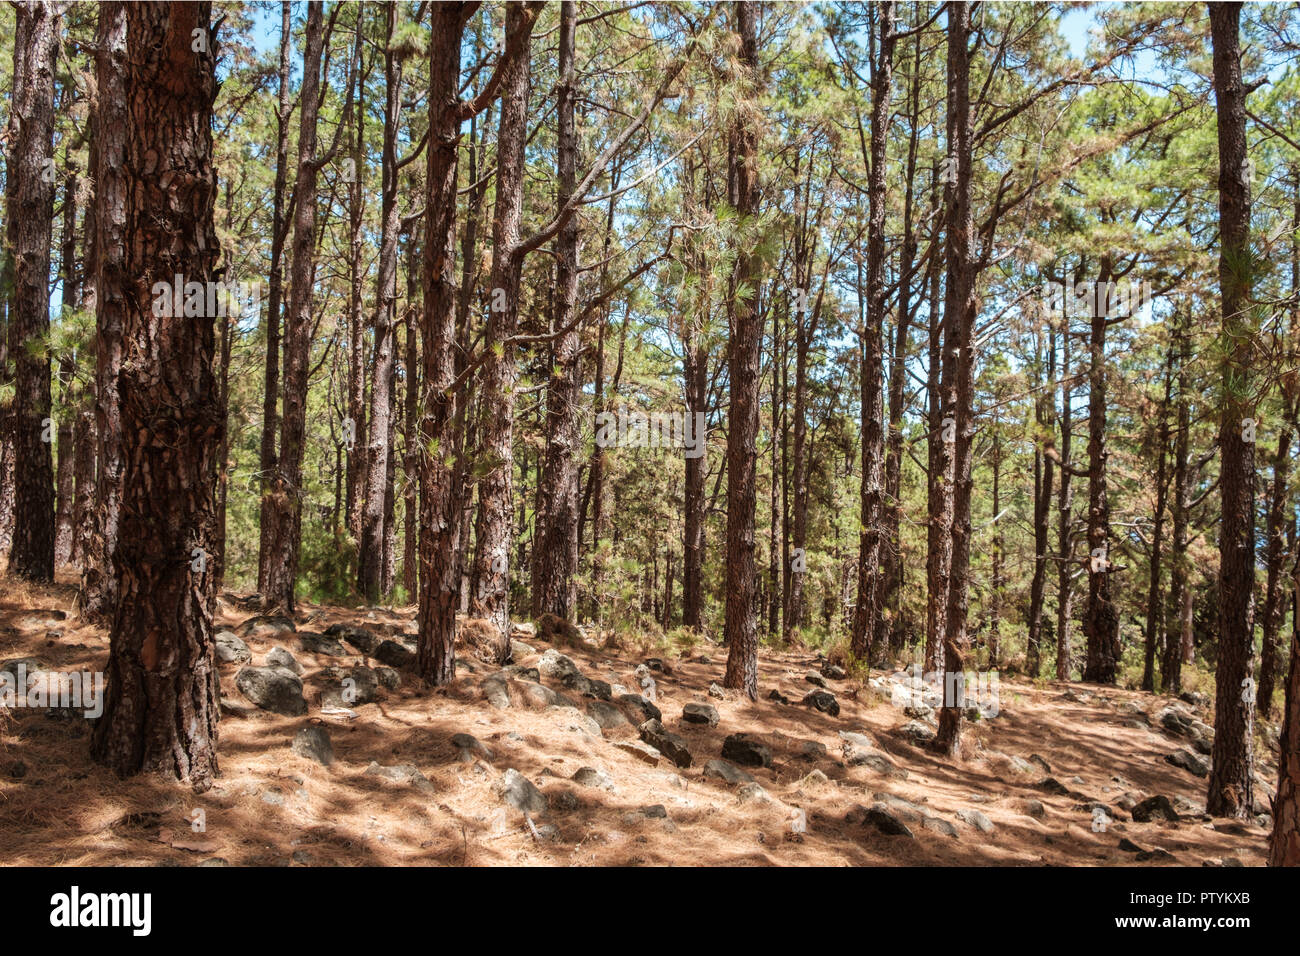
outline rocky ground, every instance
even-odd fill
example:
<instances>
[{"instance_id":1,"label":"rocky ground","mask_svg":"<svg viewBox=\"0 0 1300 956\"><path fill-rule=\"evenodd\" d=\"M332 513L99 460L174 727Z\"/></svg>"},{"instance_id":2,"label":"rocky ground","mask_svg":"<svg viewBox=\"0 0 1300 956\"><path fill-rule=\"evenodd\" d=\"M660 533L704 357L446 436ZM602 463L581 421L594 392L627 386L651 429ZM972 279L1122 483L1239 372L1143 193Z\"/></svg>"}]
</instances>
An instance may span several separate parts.
<instances>
[{"instance_id":1,"label":"rocky ground","mask_svg":"<svg viewBox=\"0 0 1300 956\"><path fill-rule=\"evenodd\" d=\"M927 750L935 713L914 695L910 672L876 672L864 683L810 653L762 651L757 703L720 689L726 651L706 642L685 656L644 657L579 643L557 649L527 629L515 633L513 665L499 671L466 655L451 687L422 691L410 670L414 656L413 609L349 609L308 605L297 620L256 615L237 595L225 595L218 620L222 702L219 780L207 794L153 778L118 780L88 759L88 721L58 708L18 707L0 712L0 863L34 865L513 865L1263 865L1276 754L1263 753L1255 819L1215 822L1203 814L1212 720L1204 697L1177 700L1107 687L1001 681L996 705L967 727L967 758L956 764ZM33 588L8 580L0 614L0 671L94 671L106 666L107 632L77 624L71 587Z\"/></svg>"}]
</instances>

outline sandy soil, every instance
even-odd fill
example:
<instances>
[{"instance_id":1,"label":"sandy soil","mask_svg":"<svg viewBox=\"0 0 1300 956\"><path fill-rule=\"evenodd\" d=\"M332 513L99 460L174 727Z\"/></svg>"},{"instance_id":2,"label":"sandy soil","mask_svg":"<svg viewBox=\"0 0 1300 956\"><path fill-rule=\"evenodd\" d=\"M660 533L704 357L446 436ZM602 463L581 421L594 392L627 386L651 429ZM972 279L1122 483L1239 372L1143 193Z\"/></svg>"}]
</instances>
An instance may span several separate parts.
<instances>
[{"instance_id":1,"label":"sandy soil","mask_svg":"<svg viewBox=\"0 0 1300 956\"><path fill-rule=\"evenodd\" d=\"M489 666L467 659L454 685L429 693L408 674L378 702L356 707L354 718L320 716L320 668L363 662L308 654L289 633L278 641L304 666L308 715L291 719L260 710L221 719L220 778L207 794L151 776L121 781L88 759L89 723L23 707L0 712L0 863L32 865L192 865L222 861L242 865L1135 865L1135 854L1119 848L1122 839L1169 852L1139 865L1264 864L1268 831L1256 822L1216 822L1189 813L1176 822L1135 823L1119 810L1103 832L1094 832L1090 801L1114 807L1123 794L1180 796L1203 808L1205 780L1166 763L1163 756L1186 745L1134 713L1156 714L1170 700L1122 690L1078 685L1068 688L1087 702L1062 699L1066 687L1001 681L999 715L967 729L967 759L954 764L908 742L898 731L909 719L883 695L855 680L829 680L843 711L833 718L799 704L819 663L812 654L762 652L759 701L709 698L709 684L722 678L726 651L706 643L655 676L664 727L689 741L692 767L649 766L614 745L638 737L631 724L596 735L574 709L492 708L479 688ZM107 664L107 631L78 624L70 584L42 588L0 579L0 660L34 656L51 670L99 670ZM740 730L764 738L776 756L770 769L747 768L770 798L741 800L737 786L703 776L705 761L719 757L724 737ZM374 611L308 606L299 616L298 631L322 632L331 623L353 623L380 635L413 631L413 608ZM565 647L584 675L635 689L640 655ZM551 809L528 820L500 798L501 778L513 767L548 796ZM913 805L894 804L915 836L887 835L861 821L861 811L889 794ZM295 733L312 723L328 728L336 761L328 768L289 750ZM839 731L863 732L893 768L846 767ZM491 749L494 759L462 763L450 737L470 733ZM722 718L716 728L682 722L682 706L692 700L714 704ZM416 766L430 784L415 785L364 772L371 764ZM1013 760L1037 754L1072 795L1047 793L1037 786L1048 773ZM611 789L583 787L570 778L583 766L603 770L613 781ZM252 615L229 596L221 604L220 626L232 627ZM222 695L243 702L234 680L238 664L221 666ZM987 834L957 816L978 809L994 826ZM254 664L261 664L276 641L250 638ZM955 837L922 825L925 815L951 823ZM825 745L826 756L804 757L808 740ZM1261 776L1275 782L1273 754L1266 754ZM772 688L782 691L791 705L765 699ZM195 810L203 810L204 830L192 828ZM1041 819L1029 814L1033 799L1042 803ZM666 817L641 812L661 804ZM549 645L524 637L539 653ZM806 832L794 832L802 809Z\"/></svg>"}]
</instances>

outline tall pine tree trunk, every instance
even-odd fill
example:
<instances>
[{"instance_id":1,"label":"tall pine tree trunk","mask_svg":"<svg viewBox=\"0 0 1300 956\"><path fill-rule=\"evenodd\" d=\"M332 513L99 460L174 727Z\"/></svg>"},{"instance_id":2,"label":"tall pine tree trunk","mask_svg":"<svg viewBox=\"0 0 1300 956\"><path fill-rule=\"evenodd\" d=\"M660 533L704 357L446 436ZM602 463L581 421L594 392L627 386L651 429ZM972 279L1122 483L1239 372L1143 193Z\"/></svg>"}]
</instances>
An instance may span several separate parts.
<instances>
[{"instance_id":1,"label":"tall pine tree trunk","mask_svg":"<svg viewBox=\"0 0 1300 956\"><path fill-rule=\"evenodd\" d=\"M267 572L262 592L265 605L291 614L295 606L294 590L301 542L302 470L305 439L315 254L318 163L316 158L318 105L320 100L320 72L322 53L322 3L312 0L307 6L306 41L303 80L301 88L296 194L291 250L289 307L285 321L281 433L278 465L272 479Z\"/></svg>"},{"instance_id":2,"label":"tall pine tree trunk","mask_svg":"<svg viewBox=\"0 0 1300 956\"><path fill-rule=\"evenodd\" d=\"M275 500L272 495L275 474L278 468L277 438L280 422L278 408L281 359L281 306L283 291L282 256L289 225L284 210L289 157L290 119L292 108L290 57L292 49L291 4L285 0L281 5L281 34L279 55L276 166L273 190L271 252L265 332L266 336L262 426L259 449L259 482L260 490L258 589L265 597L272 560L271 545Z\"/></svg>"},{"instance_id":3,"label":"tall pine tree trunk","mask_svg":"<svg viewBox=\"0 0 1300 956\"><path fill-rule=\"evenodd\" d=\"M729 650L723 685L743 692L752 699L757 699L757 623L755 617L755 566L756 444L759 422L759 385L762 321L756 306L760 262L752 244L744 241L736 256L728 294L730 406L727 446L726 594L725 633ZM759 210L758 159L758 134L755 124L742 113L732 120L728 145L729 204L736 210L741 228L754 225ZM738 42L738 101L750 105L759 92L755 3L739 0L733 4L734 29Z\"/></svg>"},{"instance_id":4,"label":"tall pine tree trunk","mask_svg":"<svg viewBox=\"0 0 1300 956\"><path fill-rule=\"evenodd\" d=\"M946 597L944 647L944 705L940 711L935 748L951 757L960 757L962 708L960 676L965 669L968 644L967 627L970 575L974 370L974 329L977 313L971 201L972 160L969 86L971 6L963 2L949 6L948 41L948 159L956 167L948 198L945 253L947 276L944 358L945 406L952 428L952 441L946 444L952 459L952 481L944 493L952 500L949 544L951 559Z\"/></svg>"},{"instance_id":5,"label":"tall pine tree trunk","mask_svg":"<svg viewBox=\"0 0 1300 956\"><path fill-rule=\"evenodd\" d=\"M129 235L124 266L136 280L124 301L120 382L123 468L121 522L113 560L120 591L112 626L105 710L94 729L92 748L96 757L120 775L154 771L189 781L197 792L209 788L216 773L219 688L212 632L215 603L211 570L194 556L213 553L216 522L213 493L223 428L213 373L216 346L212 316L189 315L181 290L158 297L151 291L158 282L169 288L178 273L187 284L212 282L220 248L212 218L217 182L212 160L211 112L216 94L216 40L209 26L210 2L192 4L138 3L127 5L124 89L127 121L121 170ZM156 188L160 179L171 184L166 191Z\"/></svg>"},{"instance_id":6,"label":"tall pine tree trunk","mask_svg":"<svg viewBox=\"0 0 1300 956\"><path fill-rule=\"evenodd\" d=\"M15 369L10 431L15 466L12 540L8 570L36 582L52 582L55 562L55 512L51 409L51 366L44 340L49 330L49 276L54 198L53 132L54 114L54 55L60 24L60 6L42 0L15 5L14 82L8 137L11 145L7 175L13 178L12 201L7 211L7 240L13 256L13 289L7 348Z\"/></svg>"},{"instance_id":7,"label":"tall pine tree trunk","mask_svg":"<svg viewBox=\"0 0 1300 956\"><path fill-rule=\"evenodd\" d=\"M1253 811L1253 732L1255 696L1251 689L1253 669L1255 549L1254 532L1255 465L1253 435L1246 424L1256 417L1250 381L1254 324L1250 317L1252 270L1249 242L1251 203L1245 124L1247 94L1242 81L1238 28L1240 3L1210 4L1210 14L1219 152L1219 171L1221 335L1222 340L1219 451L1220 455L1221 523L1219 538L1219 639L1214 736L1206 810L1210 815L1246 817Z\"/></svg>"},{"instance_id":8,"label":"tall pine tree trunk","mask_svg":"<svg viewBox=\"0 0 1300 956\"><path fill-rule=\"evenodd\" d=\"M368 603L375 604L385 589L385 563L389 556L390 503L393 426L396 297L400 216L397 204L398 177L396 140L401 119L402 61L391 45L397 25L398 4L386 6L385 80L386 96L382 154L381 223L375 310L372 325L374 340L369 414L366 433L365 478L358 560L360 590Z\"/></svg>"},{"instance_id":9,"label":"tall pine tree trunk","mask_svg":"<svg viewBox=\"0 0 1300 956\"><path fill-rule=\"evenodd\" d=\"M122 426L118 381L123 349L123 326L129 287L136 279L127 268L128 212L127 186L122 170L126 152L127 105L126 78L127 61L125 4L109 2L100 8L96 47L97 104L92 117L92 173L95 184L95 212L94 216L96 332L95 451L97 462L95 529L83 559L80 599L83 617L90 621L112 621L116 604L117 586L113 563L119 525L123 475Z\"/></svg>"},{"instance_id":10,"label":"tall pine tree trunk","mask_svg":"<svg viewBox=\"0 0 1300 956\"><path fill-rule=\"evenodd\" d=\"M578 481L576 459L580 442L578 423L581 366L580 335L577 327L570 329L577 308L579 241L577 217L570 217L557 235L553 330L561 333L551 346L550 371L546 394L546 443L539 487L532 593L533 614L551 613L567 619L575 610L576 591L574 580L578 556ZM573 194L576 184L578 144L574 114L577 95L575 61L576 7L574 0L561 3L557 135L557 206L563 208Z\"/></svg>"}]
</instances>

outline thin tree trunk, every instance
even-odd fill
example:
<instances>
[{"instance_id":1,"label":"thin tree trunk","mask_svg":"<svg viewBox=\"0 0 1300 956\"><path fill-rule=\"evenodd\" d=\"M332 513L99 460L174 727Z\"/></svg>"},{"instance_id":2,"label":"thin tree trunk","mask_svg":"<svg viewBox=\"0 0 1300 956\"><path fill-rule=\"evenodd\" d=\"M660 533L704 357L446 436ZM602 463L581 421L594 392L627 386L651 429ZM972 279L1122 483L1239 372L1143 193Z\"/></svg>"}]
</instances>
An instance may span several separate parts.
<instances>
[{"instance_id":1,"label":"thin tree trunk","mask_svg":"<svg viewBox=\"0 0 1300 956\"><path fill-rule=\"evenodd\" d=\"M1147 606L1142 689L1154 693L1156 660L1164 640L1164 607L1161 581L1163 553L1164 517L1167 501L1167 472L1168 412L1171 401L1173 374L1173 348L1171 344L1168 352L1165 375L1165 394L1161 404L1157 428L1157 451L1156 500L1150 562L1150 582Z\"/></svg>"},{"instance_id":2,"label":"thin tree trunk","mask_svg":"<svg viewBox=\"0 0 1300 956\"><path fill-rule=\"evenodd\" d=\"M866 317L863 335L861 387L861 452L860 521L858 594L850 650L856 660L869 664L881 636L882 624L883 566L886 534L884 480L884 328L886 320L885 241L887 146L890 121L894 46L894 3L886 0L878 5L880 49L873 76L868 197L869 207L867 240Z\"/></svg>"},{"instance_id":3,"label":"thin tree trunk","mask_svg":"<svg viewBox=\"0 0 1300 956\"><path fill-rule=\"evenodd\" d=\"M315 256L317 171L317 110L320 98L320 72L322 53L322 3L312 0L307 7L305 60L301 92L297 182L291 251L289 307L285 321L283 394L279 462L273 478L270 509L269 564L262 596L267 608L277 608L291 614L295 607L295 588L301 539L302 463L304 454Z\"/></svg>"},{"instance_id":4,"label":"thin tree trunk","mask_svg":"<svg viewBox=\"0 0 1300 956\"><path fill-rule=\"evenodd\" d=\"M1060 379L1061 383L1060 458L1060 481L1057 499L1057 607L1056 634L1056 675L1058 680L1069 681L1071 674L1071 636L1073 592L1074 546L1073 524L1072 453L1073 426L1072 393L1073 387L1070 342L1071 331L1068 313L1063 313L1062 322Z\"/></svg>"},{"instance_id":5,"label":"thin tree trunk","mask_svg":"<svg viewBox=\"0 0 1300 956\"><path fill-rule=\"evenodd\" d=\"M54 200L53 180L46 180L53 163L54 87L54 55L61 19L61 6L40 0L15 6L13 90L8 138L11 145L7 173L15 181L8 213L7 240L14 257L12 308L8 329L8 348L15 370L10 430L15 467L12 541L8 569L20 577L37 582L52 582L55 562L55 513L51 410L51 368L47 349L40 347L49 330L49 276Z\"/></svg>"},{"instance_id":6,"label":"thin tree trunk","mask_svg":"<svg viewBox=\"0 0 1300 956\"><path fill-rule=\"evenodd\" d=\"M751 699L757 699L757 661L758 639L754 604L755 570L754 552L756 445L759 421L758 395L763 321L756 307L760 262L752 247L746 244L737 253L728 295L730 403L727 449L726 594L725 632L729 650L723 686L743 691ZM759 211L757 129L742 117L735 120L729 133L728 185L730 206L737 211L741 223L753 222ZM748 101L759 94L755 3L739 0L733 5L734 27L740 46L738 65L739 96Z\"/></svg>"},{"instance_id":7,"label":"thin tree trunk","mask_svg":"<svg viewBox=\"0 0 1300 956\"><path fill-rule=\"evenodd\" d=\"M95 526L89 549L84 550L80 597L82 617L91 622L113 621L117 598L114 558L121 509L123 467L121 407L118 392L118 376L122 360L124 315L128 306L128 290L137 279L126 267L128 188L122 170L126 155L127 95L126 4L110 3L100 8L96 45L97 102L92 117L92 175L95 185L95 212L94 216L96 337L95 426L97 468Z\"/></svg>"},{"instance_id":8,"label":"thin tree trunk","mask_svg":"<svg viewBox=\"0 0 1300 956\"><path fill-rule=\"evenodd\" d=\"M575 574L578 560L578 489L576 456L580 446L578 419L581 366L580 332L576 326L558 337L551 346L550 373L546 394L546 446L539 481L532 586L533 615L549 613L568 619L576 610ZM563 0L560 14L557 143L557 208L563 208L575 190L578 146L575 119L577 93L575 59L576 1ZM572 324L577 305L579 244L578 217L570 217L556 237L556 283L554 291L553 331L565 330Z\"/></svg>"},{"instance_id":9,"label":"thin tree trunk","mask_svg":"<svg viewBox=\"0 0 1300 956\"><path fill-rule=\"evenodd\" d=\"M265 321L266 338L262 428L259 452L260 501L258 587L261 594L266 595L271 561L271 534L274 511L273 480L279 464L276 442L279 427L278 400L280 389L282 269L283 248L288 229L284 208L289 157L289 121L292 109L290 58L292 47L291 4L285 0L281 5L281 27L277 121L276 169L273 192L271 250L267 310Z\"/></svg>"},{"instance_id":10,"label":"thin tree trunk","mask_svg":"<svg viewBox=\"0 0 1300 956\"><path fill-rule=\"evenodd\" d=\"M475 569L477 612L490 619L498 630L497 661L504 662L509 656L510 617L509 612L511 551L513 536L513 422L518 374L512 337L517 333L523 252L519 247L529 87L529 63L527 54L511 61L501 83L496 196L493 220L493 253L489 284L490 307L486 344L491 351L482 369L479 443L487 468L479 483L479 509L475 525ZM506 36L527 43L537 11L512 2L506 12Z\"/></svg>"},{"instance_id":11,"label":"thin tree trunk","mask_svg":"<svg viewBox=\"0 0 1300 956\"><path fill-rule=\"evenodd\" d=\"M386 94L382 154L381 223L375 310L371 324L374 338L365 464L365 478L358 560L360 590L367 603L375 604L387 589L384 568L391 568L390 543L391 453L393 438L395 331L400 214L397 204L398 176L396 140L401 120L403 63L392 45L398 22L399 5L391 4L384 8L387 19L384 57Z\"/></svg>"},{"instance_id":12,"label":"thin tree trunk","mask_svg":"<svg viewBox=\"0 0 1300 956\"><path fill-rule=\"evenodd\" d=\"M1111 685L1116 681L1121 654L1119 635L1120 617L1112 597L1113 562L1110 553L1110 508L1107 484L1107 467L1109 451L1106 445L1107 405L1107 374L1105 362L1105 335L1109 320L1109 294L1103 291L1094 297L1090 326L1088 481L1089 501L1088 523L1089 573L1089 590L1085 621L1087 649L1083 680ZM1096 286L1097 290L1109 290L1113 271L1109 257L1103 257Z\"/></svg>"},{"instance_id":13,"label":"thin tree trunk","mask_svg":"<svg viewBox=\"0 0 1300 956\"><path fill-rule=\"evenodd\" d=\"M1222 340L1228 344L1220 360L1221 378L1220 431L1219 435L1221 510L1218 589L1219 641L1216 681L1215 729L1206 811L1213 816L1247 817L1253 810L1253 734L1255 695L1249 692L1253 674L1254 587L1255 571L1254 512L1255 468L1254 442L1246 440L1247 421L1253 422L1256 414L1251 389L1253 330L1249 315L1252 278L1249 246L1251 209L1245 124L1246 94L1242 79L1238 31L1241 3L1210 4L1210 15L1219 153L1220 244L1219 275L1222 304Z\"/></svg>"}]
</instances>

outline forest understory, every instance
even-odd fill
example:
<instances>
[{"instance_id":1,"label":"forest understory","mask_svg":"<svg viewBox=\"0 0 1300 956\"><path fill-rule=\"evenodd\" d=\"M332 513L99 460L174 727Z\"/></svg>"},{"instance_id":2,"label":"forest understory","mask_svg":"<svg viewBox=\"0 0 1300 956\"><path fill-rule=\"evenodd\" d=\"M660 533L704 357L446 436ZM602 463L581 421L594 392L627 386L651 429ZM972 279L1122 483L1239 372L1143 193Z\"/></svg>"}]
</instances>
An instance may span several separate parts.
<instances>
[{"instance_id":1,"label":"forest understory","mask_svg":"<svg viewBox=\"0 0 1300 956\"><path fill-rule=\"evenodd\" d=\"M341 866L372 865L728 865L1259 866L1267 859L1268 817L1218 821L1204 815L1204 778L1168 762L1170 755L1197 752L1193 738L1166 728L1160 716L1172 710L1212 725L1204 705L1094 684L1002 679L996 716L980 720L968 730L968 757L958 765L929 750L922 739L935 720L924 706L905 714L891 691L904 672L874 669L868 679L823 677L834 665L807 649L759 651L759 701L719 689L727 650L703 638L694 646L601 647L579 635L556 645L517 630L506 707L494 706L483 688L499 670L465 654L451 683L430 695L405 667L394 668L401 682L339 716L321 696L339 685L331 668L384 667L352 644L370 638L414 647L414 609L305 605L293 627L242 608L242 596L225 593L216 629L242 635L255 667L280 647L301 665L305 714L285 717L254 706L235 686L243 661L221 663L221 773L210 791L197 795L148 775L121 780L89 758L86 720L56 708L7 710L0 728L0 865ZM34 587L4 577L0 624L9 669L20 656L62 672L103 670L107 661L108 633L76 622L73 584ZM691 756L687 767L661 751L656 766L621 748L640 741L641 706L582 695L556 651L589 680L643 690L636 668L649 660L662 725ZM740 733L771 752L769 767L723 761L724 741ZM1259 810L1266 811L1276 774L1276 739L1259 747ZM801 701L816 688L808 676L820 677L840 706L835 717ZM307 730L329 738L330 764L300 751L294 742ZM682 719L690 703L714 708L717 726Z\"/></svg>"}]
</instances>

